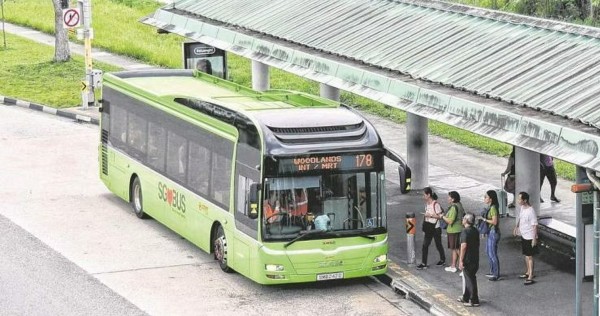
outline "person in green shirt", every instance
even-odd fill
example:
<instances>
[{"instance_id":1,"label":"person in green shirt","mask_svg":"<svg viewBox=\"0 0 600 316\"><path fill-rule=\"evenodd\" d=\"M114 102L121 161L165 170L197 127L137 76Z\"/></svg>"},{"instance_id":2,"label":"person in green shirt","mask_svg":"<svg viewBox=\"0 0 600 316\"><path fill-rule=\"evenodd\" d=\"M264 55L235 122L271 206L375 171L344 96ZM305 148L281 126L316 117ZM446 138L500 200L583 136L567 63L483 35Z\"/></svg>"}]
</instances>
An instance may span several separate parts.
<instances>
[{"instance_id":1,"label":"person in green shirt","mask_svg":"<svg viewBox=\"0 0 600 316\"><path fill-rule=\"evenodd\" d=\"M499 220L499 211L498 213L499 204L496 191L492 190L488 190L484 196L484 202L486 205L486 212L477 218L486 222L485 223L489 228L489 233L487 234L486 251L488 257L490 269L490 273L486 274L490 281L496 281L500 279L500 273L498 253L498 245L500 237Z\"/></svg>"},{"instance_id":2,"label":"person in green shirt","mask_svg":"<svg viewBox=\"0 0 600 316\"><path fill-rule=\"evenodd\" d=\"M448 192L448 202L449 204L448 211L442 218L447 224L448 247L451 253L451 265L445 268L445 271L452 272L457 272L460 247L460 235L462 228L462 219L464 215L464 209L460 201L460 197L459 193L455 191Z\"/></svg>"}]
</instances>

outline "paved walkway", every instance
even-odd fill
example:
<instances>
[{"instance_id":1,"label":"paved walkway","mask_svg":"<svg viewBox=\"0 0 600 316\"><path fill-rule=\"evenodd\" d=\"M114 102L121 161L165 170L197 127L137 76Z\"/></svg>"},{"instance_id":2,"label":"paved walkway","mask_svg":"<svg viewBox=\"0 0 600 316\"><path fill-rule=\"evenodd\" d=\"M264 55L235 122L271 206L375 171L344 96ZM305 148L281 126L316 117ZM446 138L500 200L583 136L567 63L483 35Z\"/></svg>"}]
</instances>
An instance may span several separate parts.
<instances>
[{"instance_id":1,"label":"paved walkway","mask_svg":"<svg viewBox=\"0 0 600 316\"><path fill-rule=\"evenodd\" d=\"M502 219L502 236L499 249L503 281L489 282L483 276L489 268L484 243L481 248L481 262L479 276L480 293L482 304L480 308L468 309L457 303L456 298L460 293L462 285L458 274L446 272L441 268L433 266L426 270L417 270L406 262L406 233L404 227L406 212L420 212L423 208L421 193L417 191L401 196L397 187L388 187L389 207L388 225L390 230L390 257L393 262L387 276L401 292L407 293L411 298L426 307L434 314L461 315L501 315L524 314L537 315L550 314L561 315L574 313L574 260L544 250L536 259L536 284L526 287L516 276L524 271L524 264L516 238L509 236L515 221L511 218ZM438 137L429 136L430 161L429 182L437 191L444 206L447 191L458 190L467 210L474 212L481 209L484 191L500 186L499 174L504 170L506 159L484 154L476 150L464 147ZM543 185L542 196L547 202L541 205L541 216L550 216L572 227L575 223L574 196L570 191L570 182L560 179L556 195L562 199L561 203L550 203L548 184ZM377 127L387 145L400 153L406 153L405 127L372 115L366 115ZM130 70L154 67L134 60L94 49L93 54L94 59ZM54 45L54 37L40 32L6 23L6 31L45 44ZM592 283L587 281L583 286L584 315L591 314L592 306ZM92 118L91 122L97 122L97 109L92 108L87 110L77 109L65 110L66 116L75 114ZM418 230L416 237L417 252L417 262L420 262L422 233ZM397 181L394 165L389 165L387 178L391 181ZM435 263L438 258L433 244L430 248L430 263ZM71 43L72 53L83 54L83 46ZM48 112L63 115L51 109L43 109ZM21 103L20 105L40 109L36 106ZM0 103L7 100L0 96Z\"/></svg>"}]
</instances>

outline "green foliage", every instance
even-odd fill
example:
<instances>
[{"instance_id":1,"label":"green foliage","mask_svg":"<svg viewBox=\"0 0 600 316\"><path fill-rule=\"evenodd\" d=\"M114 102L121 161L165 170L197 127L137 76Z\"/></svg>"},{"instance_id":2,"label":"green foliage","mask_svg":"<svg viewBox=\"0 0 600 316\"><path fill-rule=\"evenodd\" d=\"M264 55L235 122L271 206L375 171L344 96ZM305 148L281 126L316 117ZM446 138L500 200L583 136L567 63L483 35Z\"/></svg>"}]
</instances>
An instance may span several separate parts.
<instances>
[{"instance_id":1,"label":"green foliage","mask_svg":"<svg viewBox=\"0 0 600 316\"><path fill-rule=\"evenodd\" d=\"M85 65L82 57L74 56L71 61L62 63L52 62L54 51L53 47L41 44L15 36L7 34L8 49L0 49L0 94L60 108L65 107L71 107L81 104L81 84L85 71ZM96 62L95 67L104 71L115 71L119 68Z\"/></svg>"}]
</instances>

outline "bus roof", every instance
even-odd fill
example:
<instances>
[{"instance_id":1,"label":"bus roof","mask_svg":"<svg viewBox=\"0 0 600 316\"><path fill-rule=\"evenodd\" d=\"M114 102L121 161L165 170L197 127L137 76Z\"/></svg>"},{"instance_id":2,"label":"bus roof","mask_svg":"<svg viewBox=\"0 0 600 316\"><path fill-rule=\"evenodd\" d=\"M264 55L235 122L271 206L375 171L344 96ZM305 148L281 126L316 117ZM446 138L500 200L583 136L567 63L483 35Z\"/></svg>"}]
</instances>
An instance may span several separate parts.
<instances>
[{"instance_id":1,"label":"bus roof","mask_svg":"<svg viewBox=\"0 0 600 316\"><path fill-rule=\"evenodd\" d=\"M167 97L190 98L218 104L236 111L244 111L299 107L336 107L340 104L331 100L296 92L281 90L272 90L265 92L258 92L228 81L198 72L187 70L155 70L153 71L141 71L114 73L114 75L132 86L159 97Z\"/></svg>"},{"instance_id":2,"label":"bus roof","mask_svg":"<svg viewBox=\"0 0 600 316\"><path fill-rule=\"evenodd\" d=\"M264 92L259 92L225 80L190 70L179 70L157 69L158 70L130 71L109 74L105 77L107 83L117 85L127 89L136 88L138 93L142 93L154 98L173 102L233 125L240 131L251 125L262 130L264 137L265 155L289 155L323 151L377 150L382 148L381 140L372 125L357 112L334 101L303 93L283 90L271 90ZM250 117L256 119L252 124Z\"/></svg>"}]
</instances>

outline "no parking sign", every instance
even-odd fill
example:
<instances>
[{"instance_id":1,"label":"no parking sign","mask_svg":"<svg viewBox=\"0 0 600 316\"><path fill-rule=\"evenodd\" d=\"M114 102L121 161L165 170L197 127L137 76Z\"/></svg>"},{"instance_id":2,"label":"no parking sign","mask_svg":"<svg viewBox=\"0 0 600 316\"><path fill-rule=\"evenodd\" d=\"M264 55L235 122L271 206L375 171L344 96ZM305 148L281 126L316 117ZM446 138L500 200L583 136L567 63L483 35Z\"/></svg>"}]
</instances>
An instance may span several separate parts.
<instances>
[{"instance_id":1,"label":"no parking sign","mask_svg":"<svg viewBox=\"0 0 600 316\"><path fill-rule=\"evenodd\" d=\"M63 9L63 26L66 28L74 28L79 26L81 22L81 17L80 10L77 8L69 8L67 9Z\"/></svg>"}]
</instances>

